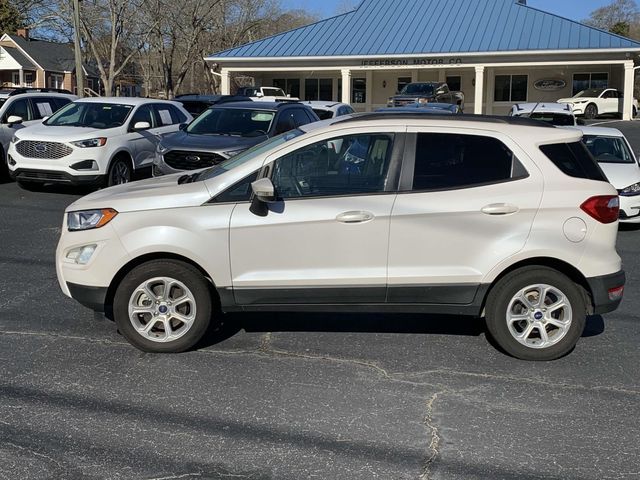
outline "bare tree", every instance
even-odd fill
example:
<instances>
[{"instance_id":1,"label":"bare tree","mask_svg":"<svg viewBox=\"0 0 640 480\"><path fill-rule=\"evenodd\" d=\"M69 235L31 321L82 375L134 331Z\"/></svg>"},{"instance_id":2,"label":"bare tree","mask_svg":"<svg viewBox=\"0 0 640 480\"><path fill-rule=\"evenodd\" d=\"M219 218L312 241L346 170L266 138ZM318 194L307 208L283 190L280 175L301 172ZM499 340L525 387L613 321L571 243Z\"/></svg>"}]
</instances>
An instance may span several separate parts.
<instances>
[{"instance_id":1,"label":"bare tree","mask_svg":"<svg viewBox=\"0 0 640 480\"><path fill-rule=\"evenodd\" d=\"M121 74L141 48L145 45L149 33L141 28L139 12L148 0L96 0L90 3L83 1L81 20L83 35L86 44L97 66L107 96L112 93L115 79Z\"/></svg>"},{"instance_id":2,"label":"bare tree","mask_svg":"<svg viewBox=\"0 0 640 480\"><path fill-rule=\"evenodd\" d=\"M586 24L624 36L638 35L640 27L640 11L635 0L614 0L610 5L602 7L592 12L589 19L585 20Z\"/></svg>"}]
</instances>

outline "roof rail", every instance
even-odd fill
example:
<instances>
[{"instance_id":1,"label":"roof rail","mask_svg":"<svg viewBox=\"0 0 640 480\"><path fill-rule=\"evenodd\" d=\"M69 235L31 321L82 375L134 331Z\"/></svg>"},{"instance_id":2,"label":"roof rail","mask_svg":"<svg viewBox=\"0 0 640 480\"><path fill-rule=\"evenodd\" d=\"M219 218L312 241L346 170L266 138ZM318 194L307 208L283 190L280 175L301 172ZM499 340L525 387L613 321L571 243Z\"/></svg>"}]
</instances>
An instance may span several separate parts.
<instances>
[{"instance_id":1,"label":"roof rail","mask_svg":"<svg viewBox=\"0 0 640 480\"><path fill-rule=\"evenodd\" d=\"M28 93L53 93L74 94L70 91L65 89L49 88L20 87L16 87L18 88L13 89L9 95L10 96Z\"/></svg>"},{"instance_id":2,"label":"roof rail","mask_svg":"<svg viewBox=\"0 0 640 480\"><path fill-rule=\"evenodd\" d=\"M411 120L428 118L456 122L475 122L495 124L504 124L522 126L529 126L547 128L557 128L547 123L534 119L519 117L514 117L491 115L476 115L472 114L446 115L430 115L425 112L419 113L390 111L386 112L359 113L339 118L334 124L348 123L358 121L386 119L390 118Z\"/></svg>"}]
</instances>

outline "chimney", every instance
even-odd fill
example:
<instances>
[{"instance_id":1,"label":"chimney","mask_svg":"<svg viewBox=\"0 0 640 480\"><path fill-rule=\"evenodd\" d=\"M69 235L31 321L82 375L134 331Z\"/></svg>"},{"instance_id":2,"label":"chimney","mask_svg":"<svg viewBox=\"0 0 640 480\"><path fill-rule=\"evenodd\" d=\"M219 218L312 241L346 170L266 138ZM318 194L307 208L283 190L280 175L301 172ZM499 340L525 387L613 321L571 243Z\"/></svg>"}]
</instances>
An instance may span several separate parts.
<instances>
[{"instance_id":1,"label":"chimney","mask_svg":"<svg viewBox=\"0 0 640 480\"><path fill-rule=\"evenodd\" d=\"M29 29L27 28L21 28L16 30L16 35L21 37L28 41L29 38Z\"/></svg>"}]
</instances>

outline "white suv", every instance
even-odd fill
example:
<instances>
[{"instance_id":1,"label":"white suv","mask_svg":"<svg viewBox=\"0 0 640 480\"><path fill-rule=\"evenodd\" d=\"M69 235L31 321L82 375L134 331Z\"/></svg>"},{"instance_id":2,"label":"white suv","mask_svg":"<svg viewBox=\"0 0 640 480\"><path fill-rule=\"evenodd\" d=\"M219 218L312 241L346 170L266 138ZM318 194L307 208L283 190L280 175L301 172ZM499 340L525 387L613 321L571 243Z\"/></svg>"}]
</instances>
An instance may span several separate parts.
<instances>
[{"instance_id":1,"label":"white suv","mask_svg":"<svg viewBox=\"0 0 640 480\"><path fill-rule=\"evenodd\" d=\"M521 359L544 360L557 358L571 351L583 332L586 314L612 312L621 302L625 279L615 247L618 223L618 196L582 143L579 131L543 126L529 119L367 114L311 124L269 140L213 168L125 185L93 193L67 207L56 259L59 282L65 294L94 309L113 315L120 331L135 347L151 352L180 352L195 346L212 323L220 322L220 311L338 311L443 313L484 317L490 333L504 350Z\"/></svg>"},{"instance_id":2,"label":"white suv","mask_svg":"<svg viewBox=\"0 0 640 480\"><path fill-rule=\"evenodd\" d=\"M191 115L177 102L125 97L79 99L61 109L41 124L17 131L11 142L8 154L9 172L23 187L35 183L105 184L109 186L129 182L136 170L151 169L160 135L177 131L180 125L192 121Z\"/></svg>"}]
</instances>

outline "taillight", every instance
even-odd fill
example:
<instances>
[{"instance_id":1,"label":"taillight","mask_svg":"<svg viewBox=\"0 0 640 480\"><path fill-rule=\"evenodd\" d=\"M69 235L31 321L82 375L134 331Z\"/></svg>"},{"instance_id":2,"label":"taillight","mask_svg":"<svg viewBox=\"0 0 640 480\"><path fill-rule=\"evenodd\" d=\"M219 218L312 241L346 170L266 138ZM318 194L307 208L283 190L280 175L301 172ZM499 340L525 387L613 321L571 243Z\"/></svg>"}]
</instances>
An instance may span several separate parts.
<instances>
[{"instance_id":1,"label":"taillight","mask_svg":"<svg viewBox=\"0 0 640 480\"><path fill-rule=\"evenodd\" d=\"M617 221L619 217L619 211L620 205L618 196L606 195L608 196L599 196L591 197L582 204L580 208L594 219L602 223L607 224L613 223Z\"/></svg>"}]
</instances>

